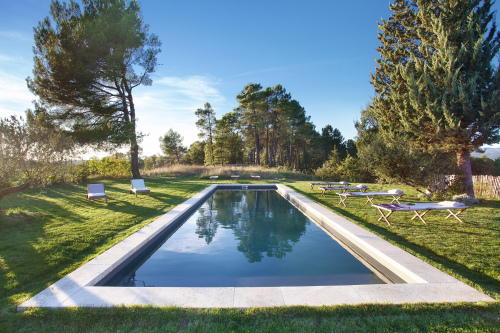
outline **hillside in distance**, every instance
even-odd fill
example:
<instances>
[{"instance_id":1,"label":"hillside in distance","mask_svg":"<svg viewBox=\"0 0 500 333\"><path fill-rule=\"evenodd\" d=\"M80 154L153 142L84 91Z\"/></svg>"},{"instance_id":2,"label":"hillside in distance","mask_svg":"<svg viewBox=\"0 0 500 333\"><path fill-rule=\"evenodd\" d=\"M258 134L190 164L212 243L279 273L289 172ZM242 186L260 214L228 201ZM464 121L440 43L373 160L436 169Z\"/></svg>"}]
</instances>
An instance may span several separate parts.
<instances>
[{"instance_id":1,"label":"hillside in distance","mask_svg":"<svg viewBox=\"0 0 500 333\"><path fill-rule=\"evenodd\" d=\"M471 155L474 157L480 157L484 155L493 160L495 160L498 158L500 158L500 148L486 148L484 153L472 153Z\"/></svg>"}]
</instances>

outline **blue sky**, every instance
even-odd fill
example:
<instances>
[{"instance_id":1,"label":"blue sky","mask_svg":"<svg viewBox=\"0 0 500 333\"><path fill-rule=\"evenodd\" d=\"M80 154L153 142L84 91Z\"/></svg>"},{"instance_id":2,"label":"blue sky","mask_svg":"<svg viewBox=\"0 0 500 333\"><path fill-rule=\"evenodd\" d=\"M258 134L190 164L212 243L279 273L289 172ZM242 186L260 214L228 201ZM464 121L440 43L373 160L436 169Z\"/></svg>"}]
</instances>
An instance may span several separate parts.
<instances>
[{"instance_id":1,"label":"blue sky","mask_svg":"<svg viewBox=\"0 0 500 333\"><path fill-rule=\"evenodd\" d=\"M207 102L212 104L218 118L238 106L235 96L250 82L259 83L266 88L281 83L304 108L319 132L327 123L339 129L347 140L355 137L354 121L360 117L360 111L374 95L368 77L375 67L378 28L376 23L390 16L388 0L360 0L355 2L331 0L327 1L267 0L246 1L224 0L205 0L163 1L141 0L144 22L150 25L150 32L157 34L164 45L158 58L160 65L153 77L153 86L136 88L134 95L139 122L138 130L148 135L142 142L143 154L147 156L160 153L159 137L172 128L182 135L186 146L197 140L196 117L193 113ZM20 0L16 1L3 1L0 16L0 117L17 114L22 116L35 98L26 87L25 78L31 75L32 67L33 28L49 14L50 0ZM493 10L498 10L500 5L496 4Z\"/></svg>"}]
</instances>

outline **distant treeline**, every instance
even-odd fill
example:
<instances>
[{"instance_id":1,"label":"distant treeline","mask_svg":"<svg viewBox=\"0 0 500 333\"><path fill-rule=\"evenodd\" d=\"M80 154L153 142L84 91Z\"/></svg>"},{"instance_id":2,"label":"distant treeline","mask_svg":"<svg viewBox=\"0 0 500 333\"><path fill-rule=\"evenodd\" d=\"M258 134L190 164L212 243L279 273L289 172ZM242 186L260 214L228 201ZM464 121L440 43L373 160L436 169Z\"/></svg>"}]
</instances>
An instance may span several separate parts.
<instances>
[{"instance_id":1,"label":"distant treeline","mask_svg":"<svg viewBox=\"0 0 500 333\"><path fill-rule=\"evenodd\" d=\"M356 147L353 140L345 140L339 129L327 124L319 133L305 110L280 84L274 87L263 88L260 84L250 83L235 97L239 104L234 110L217 118L216 113L208 102L196 112L200 140L193 143L188 149L182 146L182 138L173 129L160 139L163 151L168 161L195 164L217 165L238 164L246 164L273 167L281 166L302 171L312 171L322 166L332 152L336 150L340 158L344 160L348 155L356 156ZM146 161L146 168L152 164Z\"/></svg>"}]
</instances>

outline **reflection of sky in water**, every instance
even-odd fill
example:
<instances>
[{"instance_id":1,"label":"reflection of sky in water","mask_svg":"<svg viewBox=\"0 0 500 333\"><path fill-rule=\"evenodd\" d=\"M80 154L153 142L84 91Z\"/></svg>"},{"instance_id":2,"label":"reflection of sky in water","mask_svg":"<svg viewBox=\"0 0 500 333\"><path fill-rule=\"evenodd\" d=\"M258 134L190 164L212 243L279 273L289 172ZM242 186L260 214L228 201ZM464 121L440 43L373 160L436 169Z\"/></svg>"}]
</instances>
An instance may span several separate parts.
<instances>
[{"instance_id":1,"label":"reflection of sky in water","mask_svg":"<svg viewBox=\"0 0 500 333\"><path fill-rule=\"evenodd\" d=\"M286 286L360 284L383 283L378 277L287 201L274 191L218 191L201 206L176 232L142 263L134 269L116 285L179 286Z\"/></svg>"}]
</instances>

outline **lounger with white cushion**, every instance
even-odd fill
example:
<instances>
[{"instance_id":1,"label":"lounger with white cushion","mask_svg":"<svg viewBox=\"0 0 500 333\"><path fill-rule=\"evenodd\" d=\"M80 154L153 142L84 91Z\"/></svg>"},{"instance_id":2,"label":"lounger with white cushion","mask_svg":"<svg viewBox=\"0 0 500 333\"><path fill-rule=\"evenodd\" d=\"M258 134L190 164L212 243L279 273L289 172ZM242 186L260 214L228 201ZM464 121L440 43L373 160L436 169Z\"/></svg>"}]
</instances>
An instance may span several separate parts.
<instances>
[{"instance_id":1,"label":"lounger with white cushion","mask_svg":"<svg viewBox=\"0 0 500 333\"><path fill-rule=\"evenodd\" d=\"M138 193L148 193L148 196L150 196L150 189L148 188L146 188L145 184L144 179L132 179L131 182L132 187L130 191L130 193L134 193L136 198Z\"/></svg>"},{"instance_id":2,"label":"lounger with white cushion","mask_svg":"<svg viewBox=\"0 0 500 333\"><path fill-rule=\"evenodd\" d=\"M396 202L400 204L399 199L405 194L400 190L395 189L384 192L354 192L336 193L339 195L340 199L339 205L343 204L346 209L346 201L348 197L366 197L367 199L365 203L371 203L373 206L373 199L377 196L392 196L393 198L392 203Z\"/></svg>"},{"instance_id":3,"label":"lounger with white cushion","mask_svg":"<svg viewBox=\"0 0 500 333\"><path fill-rule=\"evenodd\" d=\"M260 180L261 177L257 175L252 175L251 178L256 180Z\"/></svg>"},{"instance_id":4,"label":"lounger with white cushion","mask_svg":"<svg viewBox=\"0 0 500 333\"><path fill-rule=\"evenodd\" d=\"M415 212L415 216L413 216L412 220L418 217L421 219L424 224L427 224L423 217L431 210L447 210L450 214L445 218L447 219L452 216L458 220L463 223L463 222L458 216L469 207L462 203L453 201L446 201L442 202L436 203L394 204L386 204L372 205L378 209L382 216L377 220L380 221L383 219L390 225L392 224L388 220L388 218L393 212L398 211L411 211ZM452 209L460 210L456 213L453 212ZM384 213L384 211L389 211L389 213ZM419 213L419 211L424 211L423 213Z\"/></svg>"},{"instance_id":5,"label":"lounger with white cushion","mask_svg":"<svg viewBox=\"0 0 500 333\"><path fill-rule=\"evenodd\" d=\"M322 191L321 196L325 196L326 191L337 191L346 192L349 190L359 190L362 192L366 192L368 188L366 185L360 184L356 186L331 187L320 187L321 191Z\"/></svg>"},{"instance_id":6,"label":"lounger with white cushion","mask_svg":"<svg viewBox=\"0 0 500 333\"><path fill-rule=\"evenodd\" d=\"M348 186L349 184L348 182L342 181L340 182L313 182L308 184L311 186L311 187L312 192L314 190L314 186L317 185L317 186L324 185L328 186L335 185Z\"/></svg>"},{"instance_id":7,"label":"lounger with white cushion","mask_svg":"<svg viewBox=\"0 0 500 333\"><path fill-rule=\"evenodd\" d=\"M217 180L218 178L218 176L210 176L209 179L212 180Z\"/></svg>"},{"instance_id":8,"label":"lounger with white cushion","mask_svg":"<svg viewBox=\"0 0 500 333\"><path fill-rule=\"evenodd\" d=\"M107 204L107 196L105 192L104 185L105 184L100 183L98 184L88 184L87 187L87 194L88 204L91 205L91 200L104 198Z\"/></svg>"}]
</instances>

